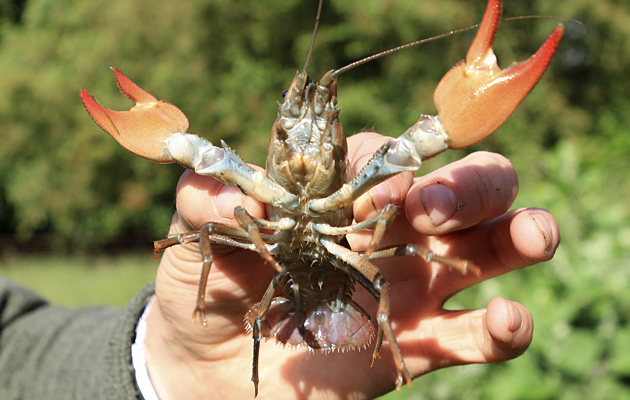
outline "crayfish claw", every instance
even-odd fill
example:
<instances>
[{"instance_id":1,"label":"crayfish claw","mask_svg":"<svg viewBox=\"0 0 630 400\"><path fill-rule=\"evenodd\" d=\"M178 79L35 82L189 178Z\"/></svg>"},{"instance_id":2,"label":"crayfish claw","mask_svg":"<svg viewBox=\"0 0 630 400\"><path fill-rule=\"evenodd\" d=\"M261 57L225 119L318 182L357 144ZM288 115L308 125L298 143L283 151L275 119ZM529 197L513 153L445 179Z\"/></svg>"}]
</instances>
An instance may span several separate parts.
<instances>
[{"instance_id":1,"label":"crayfish claw","mask_svg":"<svg viewBox=\"0 0 630 400\"><path fill-rule=\"evenodd\" d=\"M398 373L396 381L396 388L398 392L402 389L402 385L406 383L409 388L413 387L412 386L412 378L409 372L405 366L403 365L398 371Z\"/></svg>"},{"instance_id":2,"label":"crayfish claw","mask_svg":"<svg viewBox=\"0 0 630 400\"><path fill-rule=\"evenodd\" d=\"M114 67L110 67L114 73L117 85L120 91L123 95L137 104L142 104L155 103L159 101L152 95L141 88L132 81L118 69Z\"/></svg>"},{"instance_id":3,"label":"crayfish claw","mask_svg":"<svg viewBox=\"0 0 630 400\"><path fill-rule=\"evenodd\" d=\"M183 133L187 132L189 125L188 119L182 111L172 104L162 100L158 100L152 95L140 88L116 68L112 68L115 74L116 81L121 93L134 102L135 106L128 111L115 111L102 106L99 102L82 87L80 94L81 99L86 110L92 119L127 150L146 159L161 163L171 163L176 162L166 148L165 141L171 134L179 132Z\"/></svg>"},{"instance_id":4,"label":"crayfish claw","mask_svg":"<svg viewBox=\"0 0 630 400\"><path fill-rule=\"evenodd\" d=\"M198 313L199 315L202 326L207 327L207 321L205 315L204 310L198 306L197 306L193 312L192 317L192 321L196 323L197 317Z\"/></svg>"},{"instance_id":5,"label":"crayfish claw","mask_svg":"<svg viewBox=\"0 0 630 400\"><path fill-rule=\"evenodd\" d=\"M470 146L484 139L501 126L542 77L556 51L564 30L563 25L559 24L538 51L525 62L517 63L504 70L499 68L492 46L501 20L502 0L489 0L487 8L477 34L464 60L456 65L442 78L434 93L434 101L438 110L439 118L448 136L448 148L459 149Z\"/></svg>"},{"instance_id":6,"label":"crayfish claw","mask_svg":"<svg viewBox=\"0 0 630 400\"><path fill-rule=\"evenodd\" d=\"M370 367L372 368L377 360L380 358L380 350L378 354L373 354L372 361Z\"/></svg>"}]
</instances>

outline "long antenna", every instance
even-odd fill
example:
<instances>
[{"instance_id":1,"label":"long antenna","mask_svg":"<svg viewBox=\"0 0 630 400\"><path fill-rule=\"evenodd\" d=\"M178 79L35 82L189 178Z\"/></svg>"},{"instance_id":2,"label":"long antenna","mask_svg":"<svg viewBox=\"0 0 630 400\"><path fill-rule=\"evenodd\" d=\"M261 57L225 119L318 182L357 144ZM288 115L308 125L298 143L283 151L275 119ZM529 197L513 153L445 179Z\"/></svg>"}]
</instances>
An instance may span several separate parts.
<instances>
[{"instance_id":1,"label":"long antenna","mask_svg":"<svg viewBox=\"0 0 630 400\"><path fill-rule=\"evenodd\" d=\"M414 46L439 39L458 33L478 28L479 24L470 26L454 30L431 37L423 39L403 45L372 55L351 63L334 71L331 77L335 78L341 74L358 66L398 51Z\"/></svg>"},{"instance_id":2,"label":"long antenna","mask_svg":"<svg viewBox=\"0 0 630 400\"><path fill-rule=\"evenodd\" d=\"M375 54L351 63L334 71L332 74L333 79L337 77L341 74L361 65L389 54L414 46L436 40L455 34L474 29L480 26L476 24L470 26L454 30L431 37L423 39L403 45ZM512 17L502 18L502 21L506 21L518 19L528 19L532 18L551 19L559 19L572 21L581 24L583 23L573 18L554 16L530 15L528 16Z\"/></svg>"},{"instance_id":3,"label":"long antenna","mask_svg":"<svg viewBox=\"0 0 630 400\"><path fill-rule=\"evenodd\" d=\"M314 47L315 40L317 35L319 24L323 1L324 0L320 0L319 3L313 35L311 43L305 64L304 66L303 73L306 73L308 69L312 55Z\"/></svg>"}]
</instances>

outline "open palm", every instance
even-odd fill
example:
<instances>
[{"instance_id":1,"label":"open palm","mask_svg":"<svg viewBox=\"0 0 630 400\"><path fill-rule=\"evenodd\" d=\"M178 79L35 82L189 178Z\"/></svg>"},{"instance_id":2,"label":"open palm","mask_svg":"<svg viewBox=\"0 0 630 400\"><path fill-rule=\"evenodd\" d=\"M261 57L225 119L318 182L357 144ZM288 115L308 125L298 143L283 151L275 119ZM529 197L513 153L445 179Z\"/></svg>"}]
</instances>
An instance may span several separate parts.
<instances>
[{"instance_id":1,"label":"open palm","mask_svg":"<svg viewBox=\"0 0 630 400\"><path fill-rule=\"evenodd\" d=\"M354 204L355 219L361 221L390 202L399 205L399 216L390 226L381 245L412 243L426 245L439 254L469 259L480 267L481 273L463 275L436 263L427 264L418 257L401 257L375 261L391 286L391 321L408 369L414 377L446 366L509 360L523 353L531 341L533 326L531 315L523 305L500 298L493 299L486 310L448 311L441 307L452 294L486 279L551 258L560 240L556 220L544 209L509 210L518 190L518 179L509 161L493 153L476 153L458 162L415 180L410 174L401 174L374 188ZM149 314L146 341L148 369L160 399L230 398L249 399L255 395L251 379L253 339L243 328L243 317L250 307L259 301L273 276L273 270L254 252L217 246L206 292L207 328L192 319L201 267L198 243L168 248L163 254L156 280L156 298ZM285 348L270 341L261 345L259 399L306 399L371 398L395 389L396 370L388 345L384 343L381 358L371 367L372 349L325 355ZM214 221L237 225L231 213L236 205L243 205L254 217L265 217L263 205L214 179L186 171L179 182L176 211L170 233L198 230L203 222ZM358 171L386 138L368 133L349 138L350 164ZM354 299L374 317L377 303L365 290L359 287ZM353 250L364 250L369 242L370 232L348 236Z\"/></svg>"}]
</instances>

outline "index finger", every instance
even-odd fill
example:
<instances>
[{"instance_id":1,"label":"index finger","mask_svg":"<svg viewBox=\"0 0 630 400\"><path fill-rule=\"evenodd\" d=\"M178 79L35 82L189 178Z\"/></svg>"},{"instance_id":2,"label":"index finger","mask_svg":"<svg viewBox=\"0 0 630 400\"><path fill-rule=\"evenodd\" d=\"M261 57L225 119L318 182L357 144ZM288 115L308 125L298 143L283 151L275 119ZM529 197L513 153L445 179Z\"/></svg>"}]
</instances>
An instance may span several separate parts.
<instances>
[{"instance_id":1,"label":"index finger","mask_svg":"<svg viewBox=\"0 0 630 400\"><path fill-rule=\"evenodd\" d=\"M244 194L237 189L229 186L213 177L200 175L191 170L187 170L182 175L178 183L176 200L177 212L171 228L171 233L198 230L204 222L218 222L238 226L234 218L234 207L241 205L254 217L263 218L265 214L264 204Z\"/></svg>"},{"instance_id":2,"label":"index finger","mask_svg":"<svg viewBox=\"0 0 630 400\"><path fill-rule=\"evenodd\" d=\"M487 152L477 152L426 175L418 178L408 193L405 202L405 210L409 221L418 232L428 235L440 235L458 230L464 229L499 216L506 212L512 206L518 191L518 177L510 161L499 154Z\"/></svg>"}]
</instances>

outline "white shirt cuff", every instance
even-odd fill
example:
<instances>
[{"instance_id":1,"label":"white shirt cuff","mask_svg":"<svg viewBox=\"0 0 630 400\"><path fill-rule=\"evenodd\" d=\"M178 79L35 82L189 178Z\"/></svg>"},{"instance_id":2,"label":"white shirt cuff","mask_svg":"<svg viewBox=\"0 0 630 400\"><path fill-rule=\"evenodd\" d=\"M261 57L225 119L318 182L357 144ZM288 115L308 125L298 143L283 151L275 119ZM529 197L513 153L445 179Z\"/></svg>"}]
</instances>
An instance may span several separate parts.
<instances>
[{"instance_id":1,"label":"white shirt cuff","mask_svg":"<svg viewBox=\"0 0 630 400\"><path fill-rule=\"evenodd\" d=\"M154 300L155 296L152 296L137 324L136 329L136 335L135 342L132 344L131 349L132 362L135 372L136 383L141 393L145 400L160 400L151 381L148 371L146 363L144 342L145 338L147 324L146 320L151 306Z\"/></svg>"}]
</instances>

